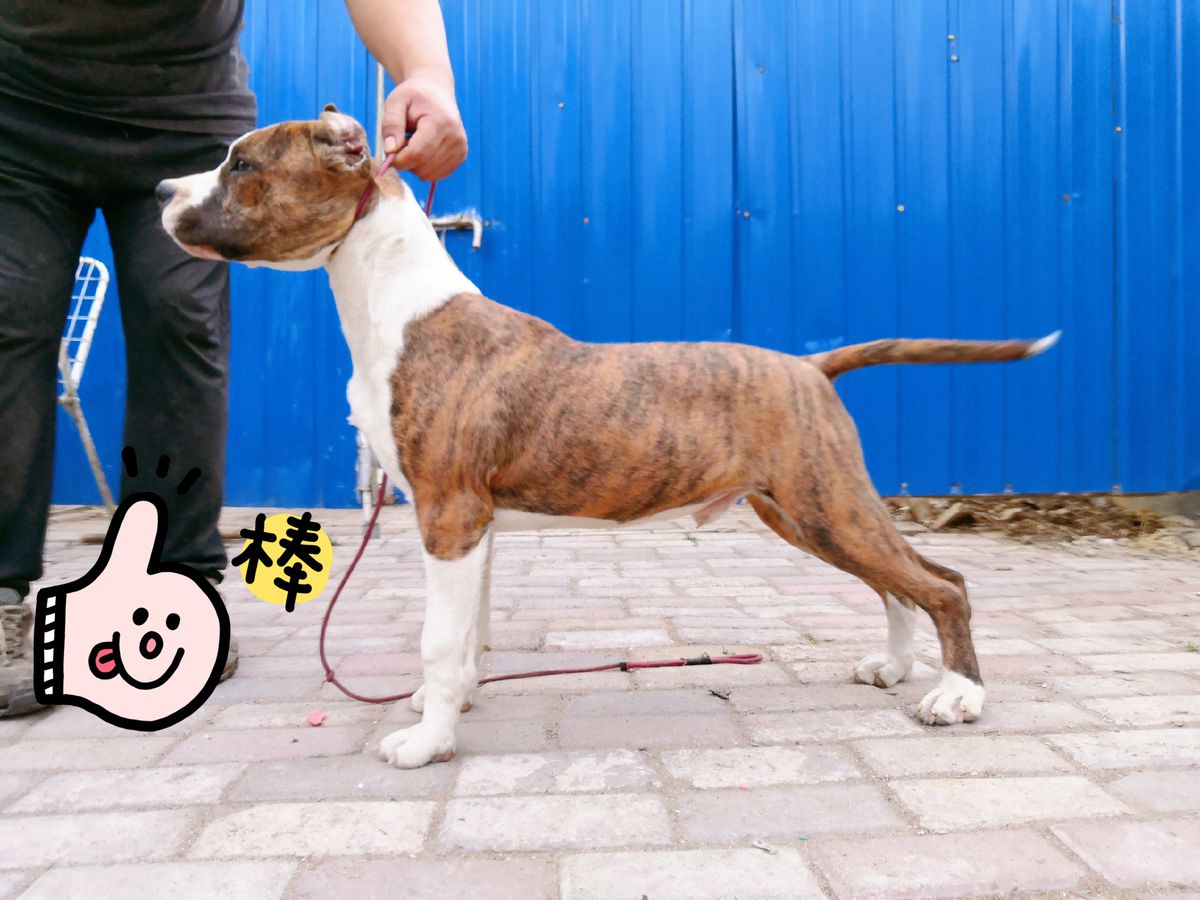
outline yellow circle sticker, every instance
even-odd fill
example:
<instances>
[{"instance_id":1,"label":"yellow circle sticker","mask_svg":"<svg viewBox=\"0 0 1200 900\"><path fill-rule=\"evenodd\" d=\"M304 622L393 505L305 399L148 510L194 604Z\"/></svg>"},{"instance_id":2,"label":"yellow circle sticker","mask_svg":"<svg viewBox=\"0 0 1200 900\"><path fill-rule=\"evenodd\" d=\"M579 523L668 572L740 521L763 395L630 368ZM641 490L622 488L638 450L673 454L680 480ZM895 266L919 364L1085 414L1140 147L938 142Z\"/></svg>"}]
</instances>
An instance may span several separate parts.
<instances>
[{"instance_id":1,"label":"yellow circle sticker","mask_svg":"<svg viewBox=\"0 0 1200 900\"><path fill-rule=\"evenodd\" d=\"M241 551L231 562L239 568L243 580L254 596L269 603L284 606L288 612L294 610L296 604L308 602L321 594L327 584L333 560L333 551L330 539L308 512L297 514L284 512L269 516L258 514L253 528L241 530L241 534L246 540Z\"/></svg>"}]
</instances>

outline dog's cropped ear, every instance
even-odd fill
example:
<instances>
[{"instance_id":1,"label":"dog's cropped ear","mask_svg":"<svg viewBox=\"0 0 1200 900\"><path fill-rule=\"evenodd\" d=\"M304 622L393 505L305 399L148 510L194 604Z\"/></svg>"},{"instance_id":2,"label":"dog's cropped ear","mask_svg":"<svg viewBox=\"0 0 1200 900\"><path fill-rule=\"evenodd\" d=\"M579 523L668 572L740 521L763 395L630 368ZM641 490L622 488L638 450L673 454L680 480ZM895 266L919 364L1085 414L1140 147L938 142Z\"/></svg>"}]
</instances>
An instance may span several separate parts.
<instances>
[{"instance_id":1,"label":"dog's cropped ear","mask_svg":"<svg viewBox=\"0 0 1200 900\"><path fill-rule=\"evenodd\" d=\"M365 129L352 117L339 112L333 104L327 104L321 114L314 135L315 141L329 159L348 168L357 168L369 159L369 149Z\"/></svg>"}]
</instances>

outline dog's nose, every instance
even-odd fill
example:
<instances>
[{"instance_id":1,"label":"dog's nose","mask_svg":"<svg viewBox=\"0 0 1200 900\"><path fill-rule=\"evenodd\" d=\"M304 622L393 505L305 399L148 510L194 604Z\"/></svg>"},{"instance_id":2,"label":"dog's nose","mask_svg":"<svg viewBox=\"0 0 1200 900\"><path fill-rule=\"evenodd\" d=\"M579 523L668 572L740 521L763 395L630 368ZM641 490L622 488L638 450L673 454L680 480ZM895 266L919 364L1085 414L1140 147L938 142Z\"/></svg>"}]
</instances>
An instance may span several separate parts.
<instances>
[{"instance_id":1,"label":"dog's nose","mask_svg":"<svg viewBox=\"0 0 1200 900\"><path fill-rule=\"evenodd\" d=\"M176 189L167 179L159 183L155 190L155 197L161 205L166 205L176 193Z\"/></svg>"}]
</instances>

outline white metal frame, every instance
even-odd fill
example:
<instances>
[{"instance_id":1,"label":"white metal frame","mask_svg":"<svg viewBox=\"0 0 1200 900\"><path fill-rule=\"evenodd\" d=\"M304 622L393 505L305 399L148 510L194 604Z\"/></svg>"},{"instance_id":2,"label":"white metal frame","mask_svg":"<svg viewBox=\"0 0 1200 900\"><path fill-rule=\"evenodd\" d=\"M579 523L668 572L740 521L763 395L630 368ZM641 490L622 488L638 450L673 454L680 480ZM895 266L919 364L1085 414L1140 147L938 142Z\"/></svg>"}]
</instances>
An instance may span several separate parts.
<instances>
[{"instance_id":1,"label":"white metal frame","mask_svg":"<svg viewBox=\"0 0 1200 900\"><path fill-rule=\"evenodd\" d=\"M92 258L81 257L78 263L69 312L59 350L58 404L66 409L76 426L104 505L110 513L116 508L88 426L84 416L78 392L84 373L98 319L102 310L109 281L109 272L104 264Z\"/></svg>"}]
</instances>

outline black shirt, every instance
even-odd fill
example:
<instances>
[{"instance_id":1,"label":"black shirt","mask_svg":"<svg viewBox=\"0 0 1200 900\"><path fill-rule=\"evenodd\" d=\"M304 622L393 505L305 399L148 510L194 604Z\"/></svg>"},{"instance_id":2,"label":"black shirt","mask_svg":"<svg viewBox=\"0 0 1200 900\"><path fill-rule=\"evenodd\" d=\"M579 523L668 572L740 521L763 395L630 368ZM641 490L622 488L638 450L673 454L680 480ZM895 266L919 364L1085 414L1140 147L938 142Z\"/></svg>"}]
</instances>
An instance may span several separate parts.
<instances>
[{"instance_id":1,"label":"black shirt","mask_svg":"<svg viewBox=\"0 0 1200 900\"><path fill-rule=\"evenodd\" d=\"M157 129L238 136L254 126L255 100L248 87L247 68L238 45L245 0L0 0L0 93L106 119Z\"/></svg>"}]
</instances>

